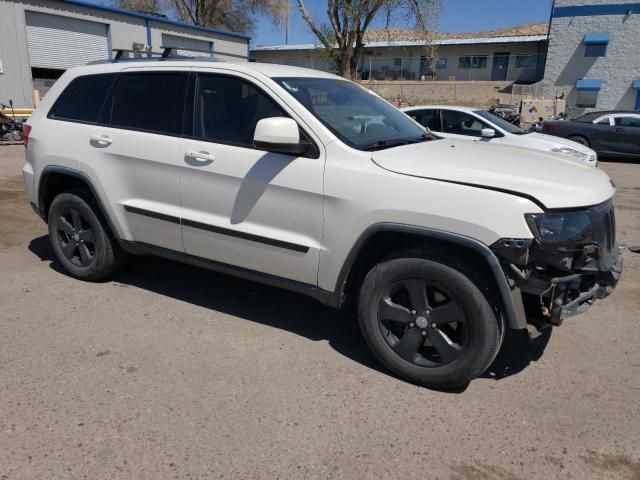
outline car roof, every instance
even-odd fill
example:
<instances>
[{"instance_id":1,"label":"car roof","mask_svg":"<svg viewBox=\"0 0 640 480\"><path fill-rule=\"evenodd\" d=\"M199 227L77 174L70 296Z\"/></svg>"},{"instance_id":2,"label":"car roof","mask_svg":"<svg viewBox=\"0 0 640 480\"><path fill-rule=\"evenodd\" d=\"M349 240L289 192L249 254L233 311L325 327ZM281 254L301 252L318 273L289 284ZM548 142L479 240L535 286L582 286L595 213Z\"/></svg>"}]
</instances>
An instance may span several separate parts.
<instances>
[{"instance_id":1,"label":"car roof","mask_svg":"<svg viewBox=\"0 0 640 480\"><path fill-rule=\"evenodd\" d=\"M207 60L201 57L193 58L186 57L173 59L128 59L98 63L72 68L77 75L84 75L94 73L103 73L116 72L131 68L135 69L148 68L153 69L202 67L210 67L246 73L258 72L269 77L301 77L345 79L336 75L312 69L276 64L254 62L224 61L214 58Z\"/></svg>"},{"instance_id":2,"label":"car roof","mask_svg":"<svg viewBox=\"0 0 640 480\"><path fill-rule=\"evenodd\" d=\"M483 109L478 107L459 106L445 105L416 105L413 106L401 108L402 111L409 111L421 109L442 109L453 110L463 112L470 113Z\"/></svg>"},{"instance_id":3,"label":"car roof","mask_svg":"<svg viewBox=\"0 0 640 480\"><path fill-rule=\"evenodd\" d=\"M636 115L640 114L640 112L636 111L622 110L610 110L606 111L595 111L586 113L581 115L577 117L571 119L575 121L579 121L588 122L594 120L602 116L609 115L617 115L621 114L626 115Z\"/></svg>"}]
</instances>

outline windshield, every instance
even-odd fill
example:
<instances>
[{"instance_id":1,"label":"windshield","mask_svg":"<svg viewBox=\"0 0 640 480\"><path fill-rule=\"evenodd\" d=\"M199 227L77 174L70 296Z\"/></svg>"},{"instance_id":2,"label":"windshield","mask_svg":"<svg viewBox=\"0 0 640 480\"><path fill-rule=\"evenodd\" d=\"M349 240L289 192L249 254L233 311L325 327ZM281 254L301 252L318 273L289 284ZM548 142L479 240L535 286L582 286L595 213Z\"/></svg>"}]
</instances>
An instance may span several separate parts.
<instances>
[{"instance_id":1,"label":"windshield","mask_svg":"<svg viewBox=\"0 0 640 480\"><path fill-rule=\"evenodd\" d=\"M519 135L531 133L517 126L512 124L504 119L489 112L484 110L477 110L473 112L478 115L501 128L509 133Z\"/></svg>"},{"instance_id":2,"label":"windshield","mask_svg":"<svg viewBox=\"0 0 640 480\"><path fill-rule=\"evenodd\" d=\"M350 81L325 78L310 78L293 77L273 79L294 97L339 138L351 147L361 150L377 150L405 144L429 140L438 138L426 132L406 115L373 93Z\"/></svg>"}]
</instances>

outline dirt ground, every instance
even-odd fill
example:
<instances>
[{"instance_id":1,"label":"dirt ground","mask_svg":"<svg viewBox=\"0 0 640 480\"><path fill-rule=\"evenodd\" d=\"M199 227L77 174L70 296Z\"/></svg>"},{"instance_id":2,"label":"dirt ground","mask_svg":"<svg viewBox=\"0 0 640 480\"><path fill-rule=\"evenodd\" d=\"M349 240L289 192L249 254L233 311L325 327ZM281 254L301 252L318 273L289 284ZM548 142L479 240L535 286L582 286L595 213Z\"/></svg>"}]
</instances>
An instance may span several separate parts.
<instances>
[{"instance_id":1,"label":"dirt ground","mask_svg":"<svg viewBox=\"0 0 640 480\"><path fill-rule=\"evenodd\" d=\"M368 352L351 315L328 309L306 297L159 259L138 257L116 280L98 284L84 283L66 276L55 261L46 236L46 226L30 209L19 174L23 159L22 146L0 147L0 480L33 479L297 478L560 479L640 479L640 255L624 250L625 272L616 292L583 315L530 342L525 335L509 334L502 352L487 373L460 393L443 393L414 386L385 373ZM640 244L640 164L603 162L601 166L617 184L618 241L623 245Z\"/></svg>"}]
</instances>

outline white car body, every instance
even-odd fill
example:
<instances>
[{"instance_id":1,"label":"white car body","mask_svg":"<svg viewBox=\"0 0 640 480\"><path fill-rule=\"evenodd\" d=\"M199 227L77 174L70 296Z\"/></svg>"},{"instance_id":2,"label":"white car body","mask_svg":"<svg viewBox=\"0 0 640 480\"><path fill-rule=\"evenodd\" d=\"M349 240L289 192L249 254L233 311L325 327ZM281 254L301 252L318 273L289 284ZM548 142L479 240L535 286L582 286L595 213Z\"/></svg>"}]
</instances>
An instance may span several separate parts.
<instances>
[{"instance_id":1,"label":"white car body","mask_svg":"<svg viewBox=\"0 0 640 480\"><path fill-rule=\"evenodd\" d=\"M588 147L566 139L536 132L530 132L522 134L511 133L495 122L478 114L482 109L460 106L436 105L423 105L402 108L401 110L411 116L426 110L451 111L464 113L471 116L478 122L483 124L482 128L492 129L496 132L494 137L482 137L480 133L472 130L467 134L457 134L436 129L432 130L442 137L478 142L485 142L497 144L510 145L516 147L560 153L591 166L597 166L597 153Z\"/></svg>"},{"instance_id":2,"label":"white car body","mask_svg":"<svg viewBox=\"0 0 640 480\"><path fill-rule=\"evenodd\" d=\"M554 263L562 256L561 269L581 261L570 269L581 296L552 297L555 324L585 308L614 289L621 268L612 225L614 188L607 174L563 155L490 142L469 142L435 137L379 97L345 79L314 70L270 64L181 60L110 62L70 69L54 84L25 126L26 163L23 172L28 197L35 211L47 222L54 251L66 270L80 279L98 263L97 245L116 245L102 250L159 255L300 292L339 309L349 298L362 299L367 274L402 246L429 249L429 253L454 252L457 264L468 260L485 280L473 302L485 302L483 322L493 328L491 350L481 350L481 370L488 366L500 345L493 310L504 312L504 325L523 330L527 326L523 295L548 295L550 281L535 261ZM571 228L579 215L586 235L594 236L588 251L608 254L593 260L585 253L567 260L565 250L539 246L536 239ZM423 305L420 312L398 307L416 318L410 324L423 344L427 335L439 335L439 346L457 354L451 340L426 318L433 313ZM169 90L162 74L185 80L172 94L141 103L146 91ZM401 375L429 386L431 377L415 376L399 356L384 364ZM79 205L84 219L76 229L56 205ZM76 269L86 237L94 246L93 260ZM475 377L463 363L451 381L456 383ZM150 128L160 121L170 125L165 132ZM98 260L109 269L114 264L105 255ZM135 84L135 96L128 101L128 84ZM396 139L394 132L411 132L411 136ZM119 117L122 106L132 109L128 116ZM166 121L156 113L160 109L170 112ZM251 126L232 131L233 122ZM391 347L377 347L368 342L375 353ZM102 81L107 86L88 95ZM529 274L539 282L528 286ZM456 292L468 296L469 287ZM237 115L250 110L253 116Z\"/></svg>"}]
</instances>

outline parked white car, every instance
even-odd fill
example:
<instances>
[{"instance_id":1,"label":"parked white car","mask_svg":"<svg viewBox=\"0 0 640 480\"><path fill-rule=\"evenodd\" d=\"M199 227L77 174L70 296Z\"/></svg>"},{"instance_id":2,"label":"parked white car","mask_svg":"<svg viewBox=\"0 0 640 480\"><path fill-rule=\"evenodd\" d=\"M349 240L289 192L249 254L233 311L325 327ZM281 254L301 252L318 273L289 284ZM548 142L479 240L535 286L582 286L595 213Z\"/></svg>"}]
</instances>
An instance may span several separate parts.
<instances>
[{"instance_id":1,"label":"parked white car","mask_svg":"<svg viewBox=\"0 0 640 480\"><path fill-rule=\"evenodd\" d=\"M527 131L485 110L470 107L437 105L410 106L401 110L422 125L441 136L479 142L487 142L553 152L563 154L592 166L597 166L597 155L595 151L588 147L566 139L540 133Z\"/></svg>"},{"instance_id":2,"label":"parked white car","mask_svg":"<svg viewBox=\"0 0 640 480\"><path fill-rule=\"evenodd\" d=\"M89 281L106 280L124 265L128 254L153 254L303 293L331 307L357 306L361 330L371 350L383 364L398 375L424 385L442 387L463 386L483 372L497 356L507 328L526 329L528 320L552 326L587 309L595 300L610 295L623 269L615 237L612 182L604 172L549 152L440 138L430 133L386 101L346 79L314 70L260 63L231 63L202 60L119 61L68 69L54 85L23 128L27 160L22 172L33 209L47 222L52 249L60 265L73 277ZM307 321L304 309L297 321Z\"/></svg>"}]
</instances>

